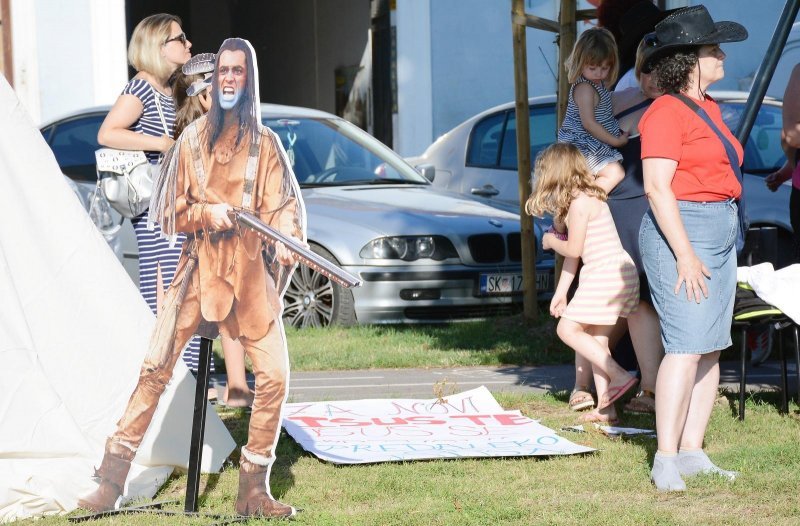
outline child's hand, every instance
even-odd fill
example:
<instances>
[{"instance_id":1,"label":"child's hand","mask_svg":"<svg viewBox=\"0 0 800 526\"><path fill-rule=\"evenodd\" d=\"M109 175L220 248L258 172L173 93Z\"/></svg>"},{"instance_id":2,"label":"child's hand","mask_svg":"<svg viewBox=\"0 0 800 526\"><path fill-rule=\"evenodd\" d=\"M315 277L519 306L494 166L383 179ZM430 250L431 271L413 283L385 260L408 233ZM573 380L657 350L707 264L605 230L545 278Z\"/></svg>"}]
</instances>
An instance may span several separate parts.
<instances>
[{"instance_id":1,"label":"child's hand","mask_svg":"<svg viewBox=\"0 0 800 526\"><path fill-rule=\"evenodd\" d=\"M628 143L629 139L629 132L627 131L622 131L620 135L617 139L617 144L611 145L618 148L624 146Z\"/></svg>"},{"instance_id":2,"label":"child's hand","mask_svg":"<svg viewBox=\"0 0 800 526\"><path fill-rule=\"evenodd\" d=\"M551 244L552 240L556 239L554 234L550 232L547 232L543 235L542 240L542 246L544 250L548 250L553 248Z\"/></svg>"},{"instance_id":3,"label":"child's hand","mask_svg":"<svg viewBox=\"0 0 800 526\"><path fill-rule=\"evenodd\" d=\"M553 317L558 318L562 315L567 306L566 295L556 294L551 298L550 309L550 313Z\"/></svg>"}]
</instances>

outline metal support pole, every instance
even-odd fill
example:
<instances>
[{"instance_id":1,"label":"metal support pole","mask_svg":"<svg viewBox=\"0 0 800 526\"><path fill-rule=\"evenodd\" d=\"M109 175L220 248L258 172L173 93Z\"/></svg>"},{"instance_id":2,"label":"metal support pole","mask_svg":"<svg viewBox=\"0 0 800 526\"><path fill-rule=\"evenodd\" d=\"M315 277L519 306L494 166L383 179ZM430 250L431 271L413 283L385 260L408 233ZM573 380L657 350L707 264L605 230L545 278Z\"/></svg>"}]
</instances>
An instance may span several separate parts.
<instances>
[{"instance_id":1,"label":"metal support pole","mask_svg":"<svg viewBox=\"0 0 800 526\"><path fill-rule=\"evenodd\" d=\"M523 315L525 319L532 320L538 316L538 312L535 265L536 259L536 249L533 231L533 219L526 214L524 208L531 191L530 127L527 74L526 24L517 22L525 17L524 0L512 0L512 20L514 67L516 130L519 193L520 197L521 247L523 279Z\"/></svg>"},{"instance_id":2,"label":"metal support pole","mask_svg":"<svg viewBox=\"0 0 800 526\"><path fill-rule=\"evenodd\" d=\"M184 508L186 512L198 512L198 502L203 443L206 419L207 399L212 348L212 340L205 338L201 338L193 417L186 492Z\"/></svg>"},{"instance_id":3,"label":"metal support pole","mask_svg":"<svg viewBox=\"0 0 800 526\"><path fill-rule=\"evenodd\" d=\"M800 0L787 0L784 9L779 18L776 28L764 59L756 72L753 85L750 91L747 102L735 134L737 138L742 145L746 144L757 114L758 109L761 105L767 89L772 78L778 61L783 50L800 7Z\"/></svg>"}]
</instances>

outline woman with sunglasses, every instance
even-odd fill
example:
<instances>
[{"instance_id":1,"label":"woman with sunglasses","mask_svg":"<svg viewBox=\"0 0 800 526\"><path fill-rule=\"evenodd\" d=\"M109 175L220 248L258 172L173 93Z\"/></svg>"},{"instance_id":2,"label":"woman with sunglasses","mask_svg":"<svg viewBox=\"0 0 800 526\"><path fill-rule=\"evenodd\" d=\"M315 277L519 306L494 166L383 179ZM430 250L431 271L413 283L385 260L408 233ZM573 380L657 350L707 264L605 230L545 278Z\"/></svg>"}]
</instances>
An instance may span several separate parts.
<instances>
[{"instance_id":1,"label":"woman with sunglasses","mask_svg":"<svg viewBox=\"0 0 800 526\"><path fill-rule=\"evenodd\" d=\"M150 163L157 163L160 155L168 150L174 142L175 106L170 83L174 73L191 57L191 45L181 27L181 19L171 14L156 14L143 19L134 29L128 49L128 61L138 72L127 84L108 114L98 132L98 142L105 147L129 150L144 150ZM139 278L140 292L155 315L160 309L162 298L174 275L184 239L180 237L173 247L163 238L159 226L150 231L147 226L147 210L132 220L139 252ZM184 354L184 359L192 370L196 370L199 354L199 338L194 337Z\"/></svg>"}]
</instances>

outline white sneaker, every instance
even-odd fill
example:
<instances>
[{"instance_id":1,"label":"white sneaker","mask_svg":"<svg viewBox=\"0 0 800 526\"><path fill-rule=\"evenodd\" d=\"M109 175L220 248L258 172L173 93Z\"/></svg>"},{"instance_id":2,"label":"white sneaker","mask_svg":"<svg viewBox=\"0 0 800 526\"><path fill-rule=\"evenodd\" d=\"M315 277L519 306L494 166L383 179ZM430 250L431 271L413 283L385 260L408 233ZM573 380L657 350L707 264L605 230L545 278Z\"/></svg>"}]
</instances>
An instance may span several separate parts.
<instances>
[{"instance_id":1,"label":"white sneaker","mask_svg":"<svg viewBox=\"0 0 800 526\"><path fill-rule=\"evenodd\" d=\"M765 362L771 354L773 339L773 328L771 324L758 331L754 330L749 332L747 338L748 347L751 351L751 365L757 366Z\"/></svg>"}]
</instances>

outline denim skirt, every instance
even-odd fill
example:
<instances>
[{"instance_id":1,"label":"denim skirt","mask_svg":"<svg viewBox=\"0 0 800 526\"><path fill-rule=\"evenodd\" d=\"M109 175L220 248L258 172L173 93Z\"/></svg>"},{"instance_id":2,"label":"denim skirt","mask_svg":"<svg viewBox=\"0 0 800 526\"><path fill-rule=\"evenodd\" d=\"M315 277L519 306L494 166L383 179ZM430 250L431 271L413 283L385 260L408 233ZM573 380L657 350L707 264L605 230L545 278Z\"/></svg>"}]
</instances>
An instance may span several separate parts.
<instances>
[{"instance_id":1,"label":"denim skirt","mask_svg":"<svg viewBox=\"0 0 800 526\"><path fill-rule=\"evenodd\" d=\"M737 263L735 245L738 223L736 203L732 200L716 202L701 202L677 201L683 224L694 252L710 271L711 277L706 279L708 298L702 297L699 305L694 298L687 300L685 284L681 284L678 294L673 293L677 279L676 259L651 211L643 216L639 237L643 266L648 279L653 304L659 316L662 340L667 354L705 354L726 348L731 345L731 326L735 292Z\"/></svg>"}]
</instances>

